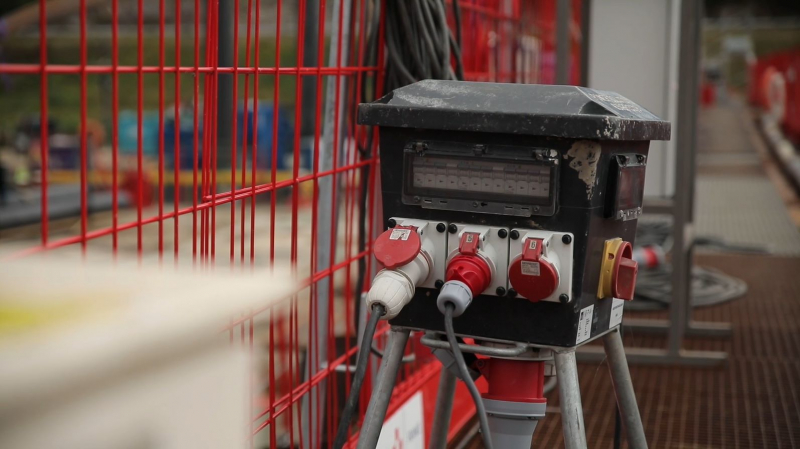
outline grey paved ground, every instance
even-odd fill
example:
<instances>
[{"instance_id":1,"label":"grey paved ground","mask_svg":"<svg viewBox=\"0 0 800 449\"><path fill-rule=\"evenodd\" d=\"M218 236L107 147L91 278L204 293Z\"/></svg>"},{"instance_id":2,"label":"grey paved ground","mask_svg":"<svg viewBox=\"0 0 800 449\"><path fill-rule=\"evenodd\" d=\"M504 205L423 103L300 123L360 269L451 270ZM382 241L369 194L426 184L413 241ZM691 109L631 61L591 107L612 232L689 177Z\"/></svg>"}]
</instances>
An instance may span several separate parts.
<instances>
[{"instance_id":1,"label":"grey paved ground","mask_svg":"<svg viewBox=\"0 0 800 449\"><path fill-rule=\"evenodd\" d=\"M759 138L742 104L733 100L728 104L705 110L700 113L699 133L698 176L696 188L695 218L696 234L701 235L719 237L731 243L761 246L777 255L800 256L800 232L787 213L785 205L774 184L766 175L753 140Z\"/></svg>"}]
</instances>

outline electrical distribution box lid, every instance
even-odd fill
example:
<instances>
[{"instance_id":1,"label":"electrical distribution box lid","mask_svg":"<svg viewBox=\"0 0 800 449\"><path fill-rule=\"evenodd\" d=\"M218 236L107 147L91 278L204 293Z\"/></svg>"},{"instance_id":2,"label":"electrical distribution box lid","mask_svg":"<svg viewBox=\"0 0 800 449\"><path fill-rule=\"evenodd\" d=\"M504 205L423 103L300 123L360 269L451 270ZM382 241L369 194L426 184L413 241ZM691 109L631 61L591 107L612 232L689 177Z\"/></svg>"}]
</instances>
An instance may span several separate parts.
<instances>
[{"instance_id":1,"label":"electrical distribution box lid","mask_svg":"<svg viewBox=\"0 0 800 449\"><path fill-rule=\"evenodd\" d=\"M616 93L574 86L470 82L439 80L424 80L395 90L374 102L359 105L357 121L361 124L405 128L433 129L456 131L501 133L579 139L636 141L655 140L670 140L670 124L628 99Z\"/></svg>"}]
</instances>

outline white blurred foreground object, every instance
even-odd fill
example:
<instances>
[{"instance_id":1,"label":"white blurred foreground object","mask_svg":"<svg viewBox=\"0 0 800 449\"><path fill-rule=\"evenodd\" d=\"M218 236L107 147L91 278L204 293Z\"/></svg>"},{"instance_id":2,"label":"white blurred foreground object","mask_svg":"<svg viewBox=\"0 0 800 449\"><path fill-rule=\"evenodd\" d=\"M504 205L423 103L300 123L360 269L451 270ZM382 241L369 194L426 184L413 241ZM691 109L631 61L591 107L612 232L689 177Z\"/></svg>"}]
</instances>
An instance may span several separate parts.
<instances>
[{"instance_id":1,"label":"white blurred foreground object","mask_svg":"<svg viewBox=\"0 0 800 449\"><path fill-rule=\"evenodd\" d=\"M114 268L60 262L52 258L3 264L0 276L0 448L128 449L219 448L246 447L250 419L250 361L243 345L230 343L229 333L222 330L233 320L289 296L294 289L286 273L232 273L227 270L184 271L147 269L119 264Z\"/></svg>"}]
</instances>

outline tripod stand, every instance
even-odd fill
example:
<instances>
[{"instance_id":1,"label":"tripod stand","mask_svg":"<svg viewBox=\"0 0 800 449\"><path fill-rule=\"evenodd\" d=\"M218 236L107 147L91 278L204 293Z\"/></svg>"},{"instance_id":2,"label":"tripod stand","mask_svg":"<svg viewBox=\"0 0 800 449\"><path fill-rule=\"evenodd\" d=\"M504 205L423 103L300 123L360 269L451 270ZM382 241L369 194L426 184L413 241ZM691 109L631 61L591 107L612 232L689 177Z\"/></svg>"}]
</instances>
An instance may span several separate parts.
<instances>
[{"instance_id":1,"label":"tripod stand","mask_svg":"<svg viewBox=\"0 0 800 449\"><path fill-rule=\"evenodd\" d=\"M565 445L566 449L586 449L587 445L575 354L575 348L537 348L522 344L506 347L462 344L458 346L465 352L488 355L490 364L497 360L504 361L496 366L488 378L491 393L483 396L492 429L492 440L495 447L529 449L536 422L544 417L544 405L541 391L542 377L547 374L551 358L557 375ZM359 437L358 449L373 449L377 444L410 330L402 328L391 328L388 348L385 352ZM646 449L647 445L619 330L615 327L601 336L622 421L629 445L633 449ZM444 448L455 388L455 376L445 367L443 371L429 448ZM502 372L507 369L516 371L514 377L523 372L530 373L530 385L513 392L507 388L507 378ZM434 349L447 349L447 343L427 335L421 341Z\"/></svg>"}]
</instances>

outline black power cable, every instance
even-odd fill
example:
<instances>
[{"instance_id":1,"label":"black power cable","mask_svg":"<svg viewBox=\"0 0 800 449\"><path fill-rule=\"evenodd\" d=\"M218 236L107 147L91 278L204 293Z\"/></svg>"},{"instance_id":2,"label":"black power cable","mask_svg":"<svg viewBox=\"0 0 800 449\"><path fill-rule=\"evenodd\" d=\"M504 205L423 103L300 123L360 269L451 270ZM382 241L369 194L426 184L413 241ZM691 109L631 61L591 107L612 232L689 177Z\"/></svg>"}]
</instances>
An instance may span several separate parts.
<instances>
[{"instance_id":1,"label":"black power cable","mask_svg":"<svg viewBox=\"0 0 800 449\"><path fill-rule=\"evenodd\" d=\"M380 304L374 304L372 308L372 313L364 331L359 349L358 357L356 361L356 366L350 393L342 413L336 435L333 444L333 448L338 449L342 448L347 440L350 425L355 415L357 406L358 399L365 375L371 346L378 323L381 317L387 313L384 306Z\"/></svg>"},{"instance_id":2,"label":"black power cable","mask_svg":"<svg viewBox=\"0 0 800 449\"><path fill-rule=\"evenodd\" d=\"M454 26L456 33L456 42L459 48L463 47L462 46L462 41L461 18L460 6L458 0L453 0L452 5L454 20Z\"/></svg>"},{"instance_id":3,"label":"black power cable","mask_svg":"<svg viewBox=\"0 0 800 449\"><path fill-rule=\"evenodd\" d=\"M408 3L391 1L384 2L386 22L385 40L388 55L385 88L390 91L422 79L463 79L463 66L461 54L460 10L456 0L453 7L457 31L456 38L447 26L444 0L412 0ZM350 394L343 410L333 447L339 449L346 443L350 425L356 412L356 404L364 378L369 351L374 350L371 346L378 320L386 313L382 305L375 304L364 332ZM369 163L361 167L360 182L358 247L361 253L366 247L366 216L369 179L371 175ZM367 34L366 65L373 65L377 59L380 12L378 1L372 4L372 17L368 23ZM356 302L360 301L366 274L366 258L360 258L355 292ZM362 161L372 158L374 130L370 128L364 146L357 145ZM362 99L368 101L367 91L371 88L374 99L377 87L374 79L362 82ZM451 66L451 50L455 61L455 74ZM479 395L475 406L483 410ZM458 351L462 363L466 369L463 355ZM475 383L467 376L473 387ZM488 424L484 435L488 435ZM486 421L485 412L482 419ZM417 38L409 43L412 37Z\"/></svg>"},{"instance_id":4,"label":"black power cable","mask_svg":"<svg viewBox=\"0 0 800 449\"><path fill-rule=\"evenodd\" d=\"M462 58L461 54L462 44L461 15L459 0L453 0L452 5L454 20L454 25L456 32L455 43L450 45L453 47L454 57L456 61L456 77L460 80L464 80L464 72Z\"/></svg>"},{"instance_id":5,"label":"black power cable","mask_svg":"<svg viewBox=\"0 0 800 449\"><path fill-rule=\"evenodd\" d=\"M461 54L461 15L458 0L452 3L456 37L447 26L444 0L410 0L406 2L388 1L384 3L377 1L371 4L371 18L367 18L367 47L365 51L365 65L374 66L377 61L381 6L385 7L387 52L386 89L391 90L423 79L438 78L463 80L463 66ZM372 175L370 164L364 164L360 169L359 215L358 220L358 252L366 250L368 186ZM364 79L361 83L361 98L366 102L374 100L377 93L376 72L359 73ZM356 304L360 301L366 279L366 256L358 260L358 275L355 288ZM362 161L371 159L374 141L374 128L369 128L363 147L360 142L357 147ZM455 61L455 75L450 67L450 51ZM419 37L414 44L409 44L410 37ZM355 323L360 320L356 307ZM353 122L353 135L355 135L355 122ZM411 67L412 73L405 67Z\"/></svg>"},{"instance_id":6,"label":"black power cable","mask_svg":"<svg viewBox=\"0 0 800 449\"><path fill-rule=\"evenodd\" d=\"M454 331L453 320L453 313L455 306L448 302L445 306L445 328L448 340L454 355L459 372L471 395L475 404L477 414L479 419L483 442L486 449L493 449L488 422L488 417L480 394L470 374L463 355L461 351Z\"/></svg>"},{"instance_id":7,"label":"black power cable","mask_svg":"<svg viewBox=\"0 0 800 449\"><path fill-rule=\"evenodd\" d=\"M407 0L386 2L386 37L387 60L385 86L388 91L425 79L464 80L464 74L461 52L461 16L458 1L453 1L454 31L449 28L447 22L447 9L444 0Z\"/></svg>"}]
</instances>

